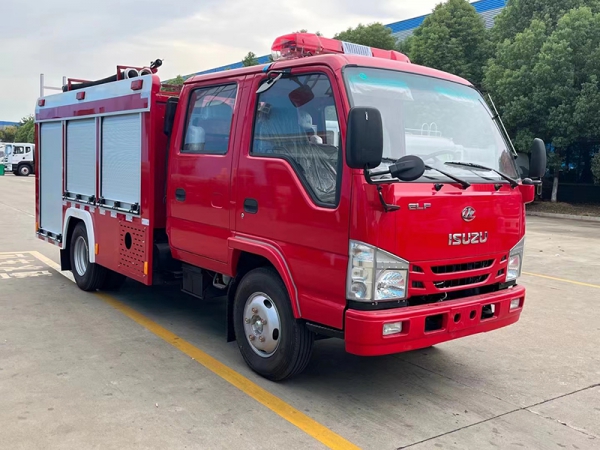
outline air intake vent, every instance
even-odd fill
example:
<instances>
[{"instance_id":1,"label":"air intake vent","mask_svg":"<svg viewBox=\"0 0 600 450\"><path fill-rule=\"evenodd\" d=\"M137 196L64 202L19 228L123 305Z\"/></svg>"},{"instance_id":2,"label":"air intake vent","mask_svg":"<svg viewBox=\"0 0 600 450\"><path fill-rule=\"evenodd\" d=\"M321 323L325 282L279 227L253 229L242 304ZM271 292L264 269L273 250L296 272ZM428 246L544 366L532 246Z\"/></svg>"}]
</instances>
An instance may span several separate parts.
<instances>
[{"instance_id":1,"label":"air intake vent","mask_svg":"<svg viewBox=\"0 0 600 450\"><path fill-rule=\"evenodd\" d=\"M443 274L461 272L469 271L474 270L484 269L492 266L494 259L489 260L459 264L440 266L436 266L432 267L432 271L436 274Z\"/></svg>"},{"instance_id":2,"label":"air intake vent","mask_svg":"<svg viewBox=\"0 0 600 450\"><path fill-rule=\"evenodd\" d=\"M481 276L471 277L444 281L434 282L435 287L439 289L445 289L482 283L488 279L489 275L483 275Z\"/></svg>"}]
</instances>

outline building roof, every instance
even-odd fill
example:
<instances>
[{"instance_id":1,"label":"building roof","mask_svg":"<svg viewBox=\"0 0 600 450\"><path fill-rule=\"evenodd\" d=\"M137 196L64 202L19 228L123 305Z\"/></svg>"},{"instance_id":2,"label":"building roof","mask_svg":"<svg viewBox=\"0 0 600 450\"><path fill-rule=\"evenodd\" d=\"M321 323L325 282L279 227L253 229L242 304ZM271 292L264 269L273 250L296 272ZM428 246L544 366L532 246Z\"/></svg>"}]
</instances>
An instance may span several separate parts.
<instances>
[{"instance_id":1,"label":"building roof","mask_svg":"<svg viewBox=\"0 0 600 450\"><path fill-rule=\"evenodd\" d=\"M0 121L0 128L4 128L10 126L16 126L20 124L18 122L4 121Z\"/></svg>"},{"instance_id":2,"label":"building roof","mask_svg":"<svg viewBox=\"0 0 600 450\"><path fill-rule=\"evenodd\" d=\"M386 26L392 30L392 34L395 34L401 31L411 30L416 28L422 24L425 19L429 14L401 21L386 25ZM485 15L486 12L495 11L504 8L507 0L478 0L480 1L471 2L471 4L480 15Z\"/></svg>"},{"instance_id":3,"label":"building roof","mask_svg":"<svg viewBox=\"0 0 600 450\"><path fill-rule=\"evenodd\" d=\"M508 0L480 0L470 3L475 9L484 19L486 23L486 27L491 28L495 17L505 6ZM390 29L397 40L402 40L411 35L416 28L422 24L425 19L429 14L417 17L400 21L386 25ZM183 77L188 78L196 75L200 75L218 72L228 69L234 69L243 67L241 62L234 63L202 71ZM269 55L264 55L257 58L259 64L265 64L269 62Z\"/></svg>"}]
</instances>

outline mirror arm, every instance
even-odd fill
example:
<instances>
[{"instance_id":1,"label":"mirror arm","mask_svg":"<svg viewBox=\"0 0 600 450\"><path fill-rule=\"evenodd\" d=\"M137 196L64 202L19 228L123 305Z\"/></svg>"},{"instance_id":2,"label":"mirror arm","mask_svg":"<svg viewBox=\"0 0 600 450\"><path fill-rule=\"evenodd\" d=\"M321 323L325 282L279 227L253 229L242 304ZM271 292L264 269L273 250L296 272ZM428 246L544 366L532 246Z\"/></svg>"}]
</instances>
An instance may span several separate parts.
<instances>
[{"instance_id":1,"label":"mirror arm","mask_svg":"<svg viewBox=\"0 0 600 450\"><path fill-rule=\"evenodd\" d=\"M373 175L380 175L389 174L389 171L378 172L373 174L370 173L368 168L366 166L363 171L364 176L368 184L377 186L378 196L380 201L383 208L386 213L395 211L400 210L400 206L388 204L385 200L383 196L382 190L381 183L377 183L371 179Z\"/></svg>"},{"instance_id":2,"label":"mirror arm","mask_svg":"<svg viewBox=\"0 0 600 450\"><path fill-rule=\"evenodd\" d=\"M367 167L366 166L363 170L363 174L368 184L374 185L382 184L377 182L373 181L372 177L375 176L390 174L389 170L379 172L371 173Z\"/></svg>"},{"instance_id":3,"label":"mirror arm","mask_svg":"<svg viewBox=\"0 0 600 450\"><path fill-rule=\"evenodd\" d=\"M542 185L542 180L540 179L536 179L526 178L522 180L522 184L525 185Z\"/></svg>"},{"instance_id":4,"label":"mirror arm","mask_svg":"<svg viewBox=\"0 0 600 450\"><path fill-rule=\"evenodd\" d=\"M381 184L377 185L377 189L379 198L385 212L391 212L395 211L400 210L400 206L388 204L383 197L382 189Z\"/></svg>"}]
</instances>

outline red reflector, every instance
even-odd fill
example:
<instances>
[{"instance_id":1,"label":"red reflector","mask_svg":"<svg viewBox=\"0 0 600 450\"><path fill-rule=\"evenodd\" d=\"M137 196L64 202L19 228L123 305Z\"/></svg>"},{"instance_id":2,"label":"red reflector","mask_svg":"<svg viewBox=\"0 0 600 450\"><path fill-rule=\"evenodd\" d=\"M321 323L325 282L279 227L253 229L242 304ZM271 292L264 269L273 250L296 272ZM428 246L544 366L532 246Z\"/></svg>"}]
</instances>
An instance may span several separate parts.
<instances>
[{"instance_id":1,"label":"red reflector","mask_svg":"<svg viewBox=\"0 0 600 450\"><path fill-rule=\"evenodd\" d=\"M39 99L38 102L38 106L42 107L45 106L45 99Z\"/></svg>"},{"instance_id":2,"label":"red reflector","mask_svg":"<svg viewBox=\"0 0 600 450\"><path fill-rule=\"evenodd\" d=\"M134 90L141 90L143 86L143 80L135 80L131 82L131 89Z\"/></svg>"},{"instance_id":3,"label":"red reflector","mask_svg":"<svg viewBox=\"0 0 600 450\"><path fill-rule=\"evenodd\" d=\"M85 91L81 91L76 94L76 98L77 100L81 100L85 99Z\"/></svg>"}]
</instances>

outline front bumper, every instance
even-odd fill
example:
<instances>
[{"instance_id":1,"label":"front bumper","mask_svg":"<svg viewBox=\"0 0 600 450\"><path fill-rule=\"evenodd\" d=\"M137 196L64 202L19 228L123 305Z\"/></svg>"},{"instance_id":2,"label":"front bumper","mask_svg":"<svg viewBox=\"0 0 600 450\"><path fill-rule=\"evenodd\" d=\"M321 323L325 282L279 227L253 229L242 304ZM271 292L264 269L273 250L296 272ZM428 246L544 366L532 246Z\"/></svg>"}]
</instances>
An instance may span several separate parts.
<instances>
[{"instance_id":1,"label":"front bumper","mask_svg":"<svg viewBox=\"0 0 600 450\"><path fill-rule=\"evenodd\" d=\"M456 300L418 306L378 311L347 310L345 314L345 335L346 351L355 355L370 356L393 354L428 347L442 342L504 327L517 322L521 314L525 298L525 288L520 286L514 287L493 293ZM401 333L384 337L382 333L384 323L403 321ZM494 315L489 318L482 318L482 311L485 305L494 305ZM510 311L510 302L519 298L519 307ZM430 329L432 321L436 323L435 330L426 331L426 319Z\"/></svg>"}]
</instances>

